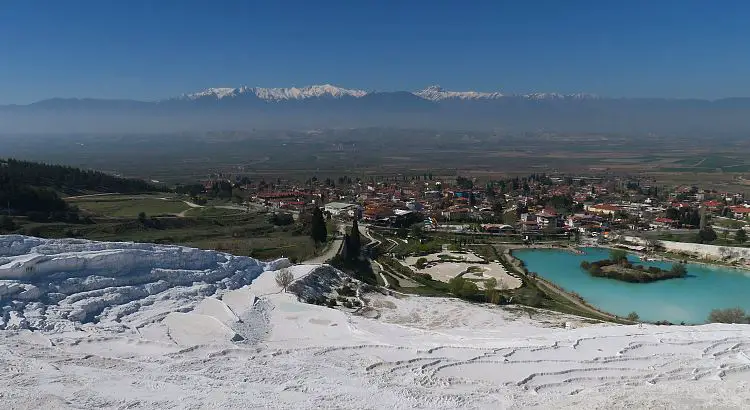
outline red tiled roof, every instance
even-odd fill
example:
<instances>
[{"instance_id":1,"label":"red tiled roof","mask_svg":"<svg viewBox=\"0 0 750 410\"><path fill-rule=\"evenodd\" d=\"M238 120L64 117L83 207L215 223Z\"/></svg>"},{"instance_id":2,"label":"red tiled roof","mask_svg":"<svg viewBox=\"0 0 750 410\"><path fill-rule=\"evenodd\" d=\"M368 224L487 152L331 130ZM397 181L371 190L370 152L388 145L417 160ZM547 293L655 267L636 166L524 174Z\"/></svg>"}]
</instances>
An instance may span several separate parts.
<instances>
[{"instance_id":1,"label":"red tiled roof","mask_svg":"<svg viewBox=\"0 0 750 410\"><path fill-rule=\"evenodd\" d=\"M722 205L722 203L718 201L714 200L704 201L704 205L708 207L718 207Z\"/></svg>"}]
</instances>

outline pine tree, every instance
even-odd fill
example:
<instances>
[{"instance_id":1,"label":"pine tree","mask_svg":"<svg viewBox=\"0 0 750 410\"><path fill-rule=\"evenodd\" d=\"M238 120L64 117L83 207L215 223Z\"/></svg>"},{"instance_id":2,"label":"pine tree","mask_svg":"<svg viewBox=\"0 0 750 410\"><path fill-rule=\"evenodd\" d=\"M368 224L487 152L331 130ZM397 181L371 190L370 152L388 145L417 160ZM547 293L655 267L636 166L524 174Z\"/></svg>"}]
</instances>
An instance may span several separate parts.
<instances>
[{"instance_id":1,"label":"pine tree","mask_svg":"<svg viewBox=\"0 0 750 410\"><path fill-rule=\"evenodd\" d=\"M747 241L747 235L743 228L741 228L736 231L735 236L735 241L739 243L743 243Z\"/></svg>"},{"instance_id":2,"label":"pine tree","mask_svg":"<svg viewBox=\"0 0 750 410\"><path fill-rule=\"evenodd\" d=\"M317 243L322 243L326 242L327 236L328 234L325 221L322 210L317 206L313 211L311 223L311 236L313 240Z\"/></svg>"}]
</instances>

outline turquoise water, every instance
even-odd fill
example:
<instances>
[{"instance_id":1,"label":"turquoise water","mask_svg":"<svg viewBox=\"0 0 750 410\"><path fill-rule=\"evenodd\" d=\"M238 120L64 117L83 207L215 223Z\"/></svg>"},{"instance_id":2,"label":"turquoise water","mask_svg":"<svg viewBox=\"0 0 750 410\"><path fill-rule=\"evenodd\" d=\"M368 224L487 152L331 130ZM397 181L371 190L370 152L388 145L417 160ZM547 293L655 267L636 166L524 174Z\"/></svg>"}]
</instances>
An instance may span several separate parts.
<instances>
[{"instance_id":1,"label":"turquoise water","mask_svg":"<svg viewBox=\"0 0 750 410\"><path fill-rule=\"evenodd\" d=\"M592 277L579 266L584 259L590 262L609 258L609 251L601 248L583 248L585 254L579 255L568 251L548 249L528 249L513 251L514 256L524 261L529 272L535 272L542 277L551 281L568 291L576 292L592 305L604 311L624 317L635 310L642 320L651 321L665 320L675 323L685 322L691 324L704 323L712 309L718 308L741 307L750 312L750 272L725 267L696 264L687 264L688 277L647 283L627 283L612 279ZM648 266L671 267L672 262L641 262L635 255L629 255L629 260Z\"/></svg>"}]
</instances>

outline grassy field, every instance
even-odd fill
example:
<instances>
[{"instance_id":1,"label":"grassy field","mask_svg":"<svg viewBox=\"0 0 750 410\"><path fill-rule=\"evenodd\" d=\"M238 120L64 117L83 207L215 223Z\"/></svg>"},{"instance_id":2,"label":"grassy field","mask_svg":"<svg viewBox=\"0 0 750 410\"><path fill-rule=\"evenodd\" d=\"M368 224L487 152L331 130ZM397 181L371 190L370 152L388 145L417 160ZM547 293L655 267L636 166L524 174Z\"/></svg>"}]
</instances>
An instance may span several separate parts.
<instances>
[{"instance_id":1,"label":"grassy field","mask_svg":"<svg viewBox=\"0 0 750 410\"><path fill-rule=\"evenodd\" d=\"M265 212L249 212L211 207L192 208L177 198L166 200L154 195L108 195L67 199L69 203L77 206L89 216L91 223L33 222L21 217L14 218L18 228L15 233L41 237L58 238L68 237L107 241L124 241L173 244L215 250L267 260L283 257L288 257L294 261L302 261L315 255L318 250L310 237L296 224L276 227ZM142 221L138 219L139 212L145 212L148 217Z\"/></svg>"},{"instance_id":2,"label":"grassy field","mask_svg":"<svg viewBox=\"0 0 750 410\"><path fill-rule=\"evenodd\" d=\"M128 195L109 195L107 196L97 196L68 199L69 203L76 206L83 211L100 216L128 218L136 218L140 212L145 212L148 216L157 215L174 215L192 209L182 201L177 199L162 199L158 196L150 195L140 195L136 196Z\"/></svg>"}]
</instances>

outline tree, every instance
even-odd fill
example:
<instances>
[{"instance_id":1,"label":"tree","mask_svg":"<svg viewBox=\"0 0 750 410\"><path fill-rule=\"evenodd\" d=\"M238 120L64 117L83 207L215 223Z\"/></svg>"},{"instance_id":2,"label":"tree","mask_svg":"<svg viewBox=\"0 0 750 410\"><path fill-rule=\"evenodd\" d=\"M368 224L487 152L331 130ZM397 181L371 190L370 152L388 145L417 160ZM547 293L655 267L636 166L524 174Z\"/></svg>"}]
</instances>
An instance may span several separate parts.
<instances>
[{"instance_id":1,"label":"tree","mask_svg":"<svg viewBox=\"0 0 750 410\"><path fill-rule=\"evenodd\" d=\"M461 297L466 298L472 297L473 296L477 294L479 290L477 285L473 282L468 280L464 280L461 289L459 293Z\"/></svg>"},{"instance_id":2,"label":"tree","mask_svg":"<svg viewBox=\"0 0 750 410\"><path fill-rule=\"evenodd\" d=\"M4 216L0 216L0 230L5 231L12 231L16 229L16 226L12 218L6 215L2 215Z\"/></svg>"},{"instance_id":3,"label":"tree","mask_svg":"<svg viewBox=\"0 0 750 410\"><path fill-rule=\"evenodd\" d=\"M357 221L355 217L350 233L349 238L349 255L350 259L356 259L359 257L361 250L361 239Z\"/></svg>"},{"instance_id":4,"label":"tree","mask_svg":"<svg viewBox=\"0 0 750 410\"><path fill-rule=\"evenodd\" d=\"M410 231L411 236L418 239L421 239L423 235L423 225L420 223L416 223L411 226Z\"/></svg>"},{"instance_id":5,"label":"tree","mask_svg":"<svg viewBox=\"0 0 750 410\"><path fill-rule=\"evenodd\" d=\"M627 261L627 252L623 250L619 249L612 249L610 252L609 256L610 260L616 263L622 263L626 261Z\"/></svg>"},{"instance_id":6,"label":"tree","mask_svg":"<svg viewBox=\"0 0 750 410\"><path fill-rule=\"evenodd\" d=\"M423 257L419 257L421 258L418 258L415 264L415 265L419 270L424 269L428 261L427 262L427 258Z\"/></svg>"},{"instance_id":7,"label":"tree","mask_svg":"<svg viewBox=\"0 0 750 410\"><path fill-rule=\"evenodd\" d=\"M629 313L626 318L630 321L632 322L636 322L640 320L639 315L637 314L638 313L634 311L630 313Z\"/></svg>"},{"instance_id":8,"label":"tree","mask_svg":"<svg viewBox=\"0 0 750 410\"><path fill-rule=\"evenodd\" d=\"M145 224L147 217L146 213L142 211L138 215L138 220L141 224Z\"/></svg>"},{"instance_id":9,"label":"tree","mask_svg":"<svg viewBox=\"0 0 750 410\"><path fill-rule=\"evenodd\" d=\"M715 231L709 226L704 229L700 230L698 234L698 242L701 243L709 243L714 241L717 239L717 235Z\"/></svg>"},{"instance_id":10,"label":"tree","mask_svg":"<svg viewBox=\"0 0 750 410\"><path fill-rule=\"evenodd\" d=\"M735 236L735 240L736 242L741 244L746 242L747 240L747 235L743 228L741 228L736 231Z\"/></svg>"},{"instance_id":11,"label":"tree","mask_svg":"<svg viewBox=\"0 0 750 410\"><path fill-rule=\"evenodd\" d=\"M678 263L674 263L676 264L673 264L670 270L673 274L680 276L684 276L687 274L687 270L684 264Z\"/></svg>"},{"instance_id":12,"label":"tree","mask_svg":"<svg viewBox=\"0 0 750 410\"><path fill-rule=\"evenodd\" d=\"M328 234L325 221L322 210L317 206L313 211L311 222L311 232L310 234L313 240L317 243L322 243L326 242Z\"/></svg>"},{"instance_id":13,"label":"tree","mask_svg":"<svg viewBox=\"0 0 750 410\"><path fill-rule=\"evenodd\" d=\"M715 309L710 312L708 319L708 323L716 323L743 324L750 323L750 319L743 309L736 307L737 308L719 309Z\"/></svg>"},{"instance_id":14,"label":"tree","mask_svg":"<svg viewBox=\"0 0 750 410\"><path fill-rule=\"evenodd\" d=\"M449 286L451 290L451 293L457 296L460 296L463 288L464 282L466 282L466 280L461 277L455 277L449 280Z\"/></svg>"},{"instance_id":15,"label":"tree","mask_svg":"<svg viewBox=\"0 0 750 410\"><path fill-rule=\"evenodd\" d=\"M286 292L287 287L293 282L294 278L292 273L287 269L285 268L278 271L275 275L275 280L277 285L282 288L283 291Z\"/></svg>"}]
</instances>

